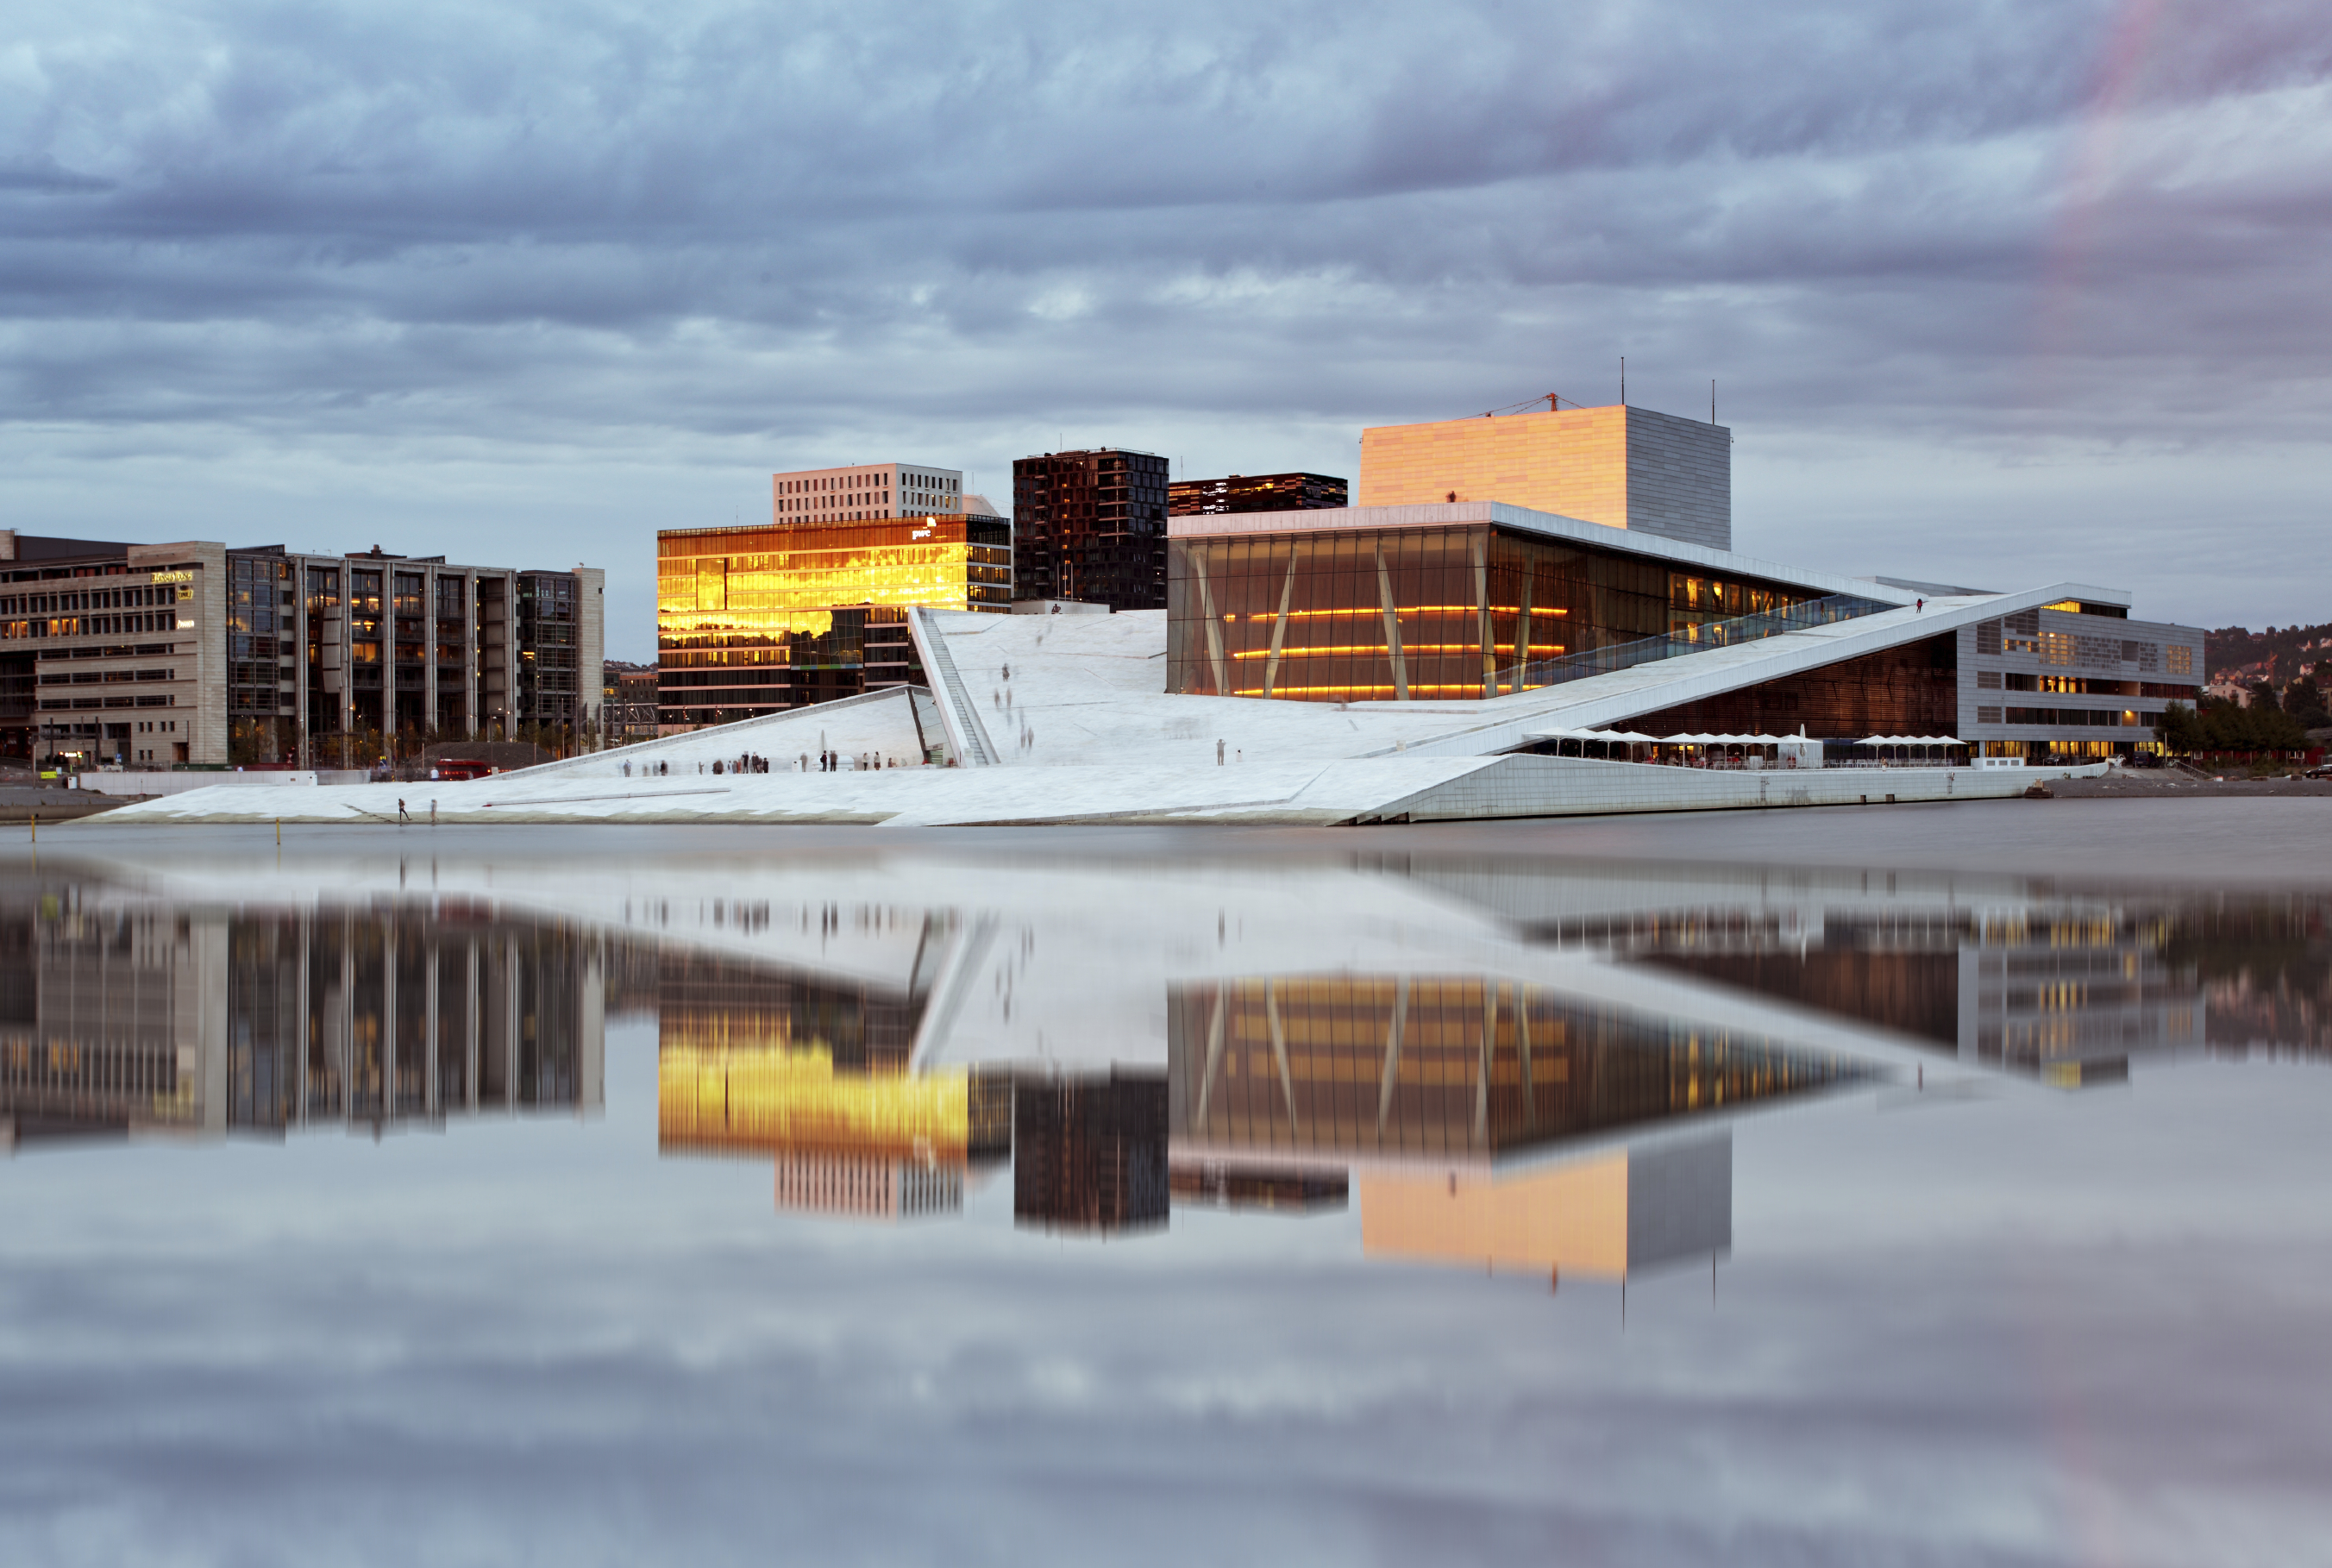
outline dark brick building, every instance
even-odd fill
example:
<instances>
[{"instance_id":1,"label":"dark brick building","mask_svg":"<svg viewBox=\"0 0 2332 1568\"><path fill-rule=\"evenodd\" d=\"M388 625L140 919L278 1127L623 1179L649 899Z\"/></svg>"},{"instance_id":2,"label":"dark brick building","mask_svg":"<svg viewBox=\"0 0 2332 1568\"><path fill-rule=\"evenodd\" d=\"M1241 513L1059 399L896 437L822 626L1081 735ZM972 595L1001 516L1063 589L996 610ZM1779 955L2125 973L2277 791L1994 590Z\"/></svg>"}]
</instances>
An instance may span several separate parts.
<instances>
[{"instance_id":1,"label":"dark brick building","mask_svg":"<svg viewBox=\"0 0 2332 1568\"><path fill-rule=\"evenodd\" d=\"M1047 454L1015 461L1013 494L1014 598L1018 599L1061 598L1106 604L1114 611L1165 607L1166 527L1170 473L1166 458L1121 448Z\"/></svg>"}]
</instances>

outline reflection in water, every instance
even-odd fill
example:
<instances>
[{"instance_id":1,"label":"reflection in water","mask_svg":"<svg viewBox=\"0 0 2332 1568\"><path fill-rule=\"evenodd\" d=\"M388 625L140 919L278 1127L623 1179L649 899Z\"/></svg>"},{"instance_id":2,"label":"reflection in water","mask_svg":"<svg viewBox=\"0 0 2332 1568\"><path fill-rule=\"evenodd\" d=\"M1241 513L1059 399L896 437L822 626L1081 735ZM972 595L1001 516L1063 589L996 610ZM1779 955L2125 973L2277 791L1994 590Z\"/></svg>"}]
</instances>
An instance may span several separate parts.
<instances>
[{"instance_id":1,"label":"reflection in water","mask_svg":"<svg viewBox=\"0 0 2332 1568\"><path fill-rule=\"evenodd\" d=\"M930 939L947 928L932 921L903 987L812 972L729 956L668 948L657 961L659 1146L668 1153L765 1155L773 1162L778 1208L869 1219L892 1219L961 1210L970 1162L1001 1156L1010 1147L1009 1078L990 1069L910 1073L909 1061L930 999L922 956Z\"/></svg>"},{"instance_id":2,"label":"reflection in water","mask_svg":"<svg viewBox=\"0 0 2332 1568\"><path fill-rule=\"evenodd\" d=\"M2162 912L2096 907L1996 911L1933 910L1833 916L1785 935L1771 924L1722 928L1677 923L1629 936L1637 955L1662 968L1885 1028L1954 1056L2069 1087L2126 1081L2131 1058L2194 1048L2205 1038L2205 1007L2192 968L2173 947L2179 923Z\"/></svg>"},{"instance_id":3,"label":"reflection in water","mask_svg":"<svg viewBox=\"0 0 2332 1568\"><path fill-rule=\"evenodd\" d=\"M1170 999L1169 1071L1179 1156L1283 1156L1292 1160L1487 1158L1544 1143L1707 1113L1821 1088L1867 1070L1834 1054L1786 1051L1770 1043L1581 1004L1556 992L1475 976L1251 978L1175 987Z\"/></svg>"},{"instance_id":4,"label":"reflection in water","mask_svg":"<svg viewBox=\"0 0 2332 1568\"><path fill-rule=\"evenodd\" d=\"M1013 1104L1014 1213L1017 1223L1034 1229L1104 1233L1163 1228L1168 1219L1168 1085L1163 1074L1114 1066L1106 1073L1056 1076L1023 1075L1015 1084Z\"/></svg>"},{"instance_id":5,"label":"reflection in water","mask_svg":"<svg viewBox=\"0 0 2332 1568\"><path fill-rule=\"evenodd\" d=\"M267 911L127 898L102 884L65 884L0 897L0 1106L13 1143L137 1132L272 1133L326 1123L382 1127L489 1111L591 1111L602 1103L603 987L599 942L565 923L508 917L467 902L334 904Z\"/></svg>"},{"instance_id":6,"label":"reflection in water","mask_svg":"<svg viewBox=\"0 0 2332 1568\"><path fill-rule=\"evenodd\" d=\"M656 1017L658 1147L667 1155L768 1160L778 1209L875 1221L959 1213L984 1174L1008 1159L1016 1224L1084 1236L1160 1231L1176 1206L1298 1216L1356 1209L1368 1256L1610 1276L1725 1252L1731 1243L1731 1119L1938 1060L2071 1086L2123 1079L2132 1063L2197 1047L2332 1054L2332 951L2323 899L2298 895L2201 901L2078 895L2015 880L1401 864L1301 867L1255 881L1249 893L1312 910L1360 909L1354 927L1270 921L1270 963L1246 960L1211 885L1203 908L1119 911L1110 960L1084 908L1064 915L1022 887L1018 906L959 882L950 901L884 901L626 899L592 919L539 914L484 893L358 900L320 892L271 906L217 897L150 897L102 879L24 884L0 898L0 1111L17 1146L63 1134L268 1133L330 1122L379 1129L488 1111L598 1108L607 1013ZM1472 922L1480 962L1409 964L1454 922ZM1040 941L1067 928L1068 961L1032 969Z\"/></svg>"},{"instance_id":7,"label":"reflection in water","mask_svg":"<svg viewBox=\"0 0 2332 1568\"><path fill-rule=\"evenodd\" d=\"M1729 1131L1682 1143L1659 1143L1496 1181L1478 1173L1380 1171L1360 1177L1363 1248L1366 1253L1477 1267L1498 1266L1611 1278L1730 1251L1732 1152Z\"/></svg>"},{"instance_id":8,"label":"reflection in water","mask_svg":"<svg viewBox=\"0 0 2332 1568\"><path fill-rule=\"evenodd\" d=\"M1857 1081L1871 1069L1838 1054L1799 1051L1723 1030L1639 1017L1530 985L1451 975L1254 977L1176 987L1171 998L1169 1047L1176 1191L1222 1206L1240 1206L1232 1194L1259 1194L1267 1209L1284 1194L1357 1191L1368 1254L1611 1275L1723 1252L1730 1242L1730 1136L1634 1150L1516 1177L1515 1161L1650 1129L1668 1129Z\"/></svg>"}]
</instances>

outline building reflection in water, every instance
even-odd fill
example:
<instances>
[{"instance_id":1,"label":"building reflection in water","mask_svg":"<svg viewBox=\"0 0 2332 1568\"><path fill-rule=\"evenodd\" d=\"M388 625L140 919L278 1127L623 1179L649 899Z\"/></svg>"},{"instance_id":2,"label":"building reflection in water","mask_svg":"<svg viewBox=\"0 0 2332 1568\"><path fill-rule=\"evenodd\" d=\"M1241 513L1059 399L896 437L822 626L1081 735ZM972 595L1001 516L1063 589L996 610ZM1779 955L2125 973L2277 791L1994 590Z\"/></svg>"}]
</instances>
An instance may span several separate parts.
<instances>
[{"instance_id":1,"label":"building reflection in water","mask_svg":"<svg viewBox=\"0 0 2332 1568\"><path fill-rule=\"evenodd\" d=\"M1677 973L1880 1027L1956 1058L2066 1087L2126 1082L2132 1058L2192 1049L2204 1039L2204 1009L2193 971L2169 953L2177 922L2170 912L2074 905L1989 910L1941 908L1816 914L1785 932L1774 922L1669 916L1639 922L1635 930L1600 933L1646 961Z\"/></svg>"},{"instance_id":2,"label":"building reflection in water","mask_svg":"<svg viewBox=\"0 0 2332 1568\"><path fill-rule=\"evenodd\" d=\"M1680 1142L1656 1142L1610 1154L1497 1179L1486 1173L1378 1170L1359 1177L1364 1253L1475 1267L1491 1266L1610 1278L1729 1253L1731 1236L1732 1143L1729 1129Z\"/></svg>"},{"instance_id":3,"label":"building reflection in water","mask_svg":"<svg viewBox=\"0 0 2332 1568\"><path fill-rule=\"evenodd\" d=\"M53 1137L147 1133L276 1135L324 1123L385 1128L489 1112L590 1112L602 1105L604 1043L602 950L597 939L566 924L504 916L485 904L421 900L267 909L120 899L101 884L71 884L0 896L0 1114L15 1145Z\"/></svg>"},{"instance_id":4,"label":"building reflection in water","mask_svg":"<svg viewBox=\"0 0 2332 1568\"><path fill-rule=\"evenodd\" d=\"M1169 1079L1174 1191L1187 1202L1264 1209L1337 1207L1357 1195L1365 1252L1423 1259L1613 1276L1724 1252L1730 1239L1730 1134L1677 1135L1698 1123L1862 1079L1868 1069L1849 1059L1637 1016L1550 990L1473 975L1260 977L1175 987L1169 999Z\"/></svg>"},{"instance_id":5,"label":"building reflection in water","mask_svg":"<svg viewBox=\"0 0 2332 1568\"><path fill-rule=\"evenodd\" d=\"M958 1068L914 1074L908 1067L930 996L919 969L902 987L675 948L660 955L657 976L659 1140L664 1152L769 1158L773 1163L775 1200L779 1209L888 1220L961 1209L968 1172L1008 1152L1011 1140L1010 1081L999 1071Z\"/></svg>"},{"instance_id":6,"label":"building reflection in water","mask_svg":"<svg viewBox=\"0 0 2332 1568\"><path fill-rule=\"evenodd\" d=\"M1106 1072L1062 1075L1027 1073L1017 1078L1012 1096L1015 1223L1031 1229L1104 1234L1164 1228L1170 1208L1167 1077L1161 1073L1114 1066Z\"/></svg>"}]
</instances>

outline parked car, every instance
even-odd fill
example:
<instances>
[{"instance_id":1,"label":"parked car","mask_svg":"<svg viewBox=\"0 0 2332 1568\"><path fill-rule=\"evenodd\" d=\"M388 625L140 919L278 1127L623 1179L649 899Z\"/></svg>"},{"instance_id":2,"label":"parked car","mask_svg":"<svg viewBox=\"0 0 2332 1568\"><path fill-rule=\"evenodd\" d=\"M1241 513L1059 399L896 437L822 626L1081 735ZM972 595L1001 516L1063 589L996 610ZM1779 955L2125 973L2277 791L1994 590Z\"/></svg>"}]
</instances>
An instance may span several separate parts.
<instances>
[{"instance_id":1,"label":"parked car","mask_svg":"<svg viewBox=\"0 0 2332 1568\"><path fill-rule=\"evenodd\" d=\"M2332 761L2326 761L2309 769L2305 773L2303 777L2313 779L2332 779Z\"/></svg>"}]
</instances>

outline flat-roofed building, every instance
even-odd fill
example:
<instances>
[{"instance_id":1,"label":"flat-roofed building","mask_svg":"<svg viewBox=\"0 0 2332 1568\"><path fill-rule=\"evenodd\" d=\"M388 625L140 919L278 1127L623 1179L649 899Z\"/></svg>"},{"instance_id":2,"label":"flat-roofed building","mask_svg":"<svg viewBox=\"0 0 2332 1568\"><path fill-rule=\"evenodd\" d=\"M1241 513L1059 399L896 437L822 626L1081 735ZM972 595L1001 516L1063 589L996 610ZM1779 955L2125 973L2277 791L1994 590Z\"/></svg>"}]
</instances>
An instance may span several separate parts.
<instances>
[{"instance_id":1,"label":"flat-roofed building","mask_svg":"<svg viewBox=\"0 0 2332 1568\"><path fill-rule=\"evenodd\" d=\"M1165 559L1170 472L1165 457L1128 449L1093 449L1047 454L1016 460L1014 466L1015 599L1079 601L1106 605L1113 611L1155 609L1166 604Z\"/></svg>"},{"instance_id":2,"label":"flat-roofed building","mask_svg":"<svg viewBox=\"0 0 2332 1568\"><path fill-rule=\"evenodd\" d=\"M0 754L159 766L358 764L378 760L394 737L411 741L551 730L583 740L598 718L605 573L588 566L559 571L475 568L374 550L347 557L195 541L148 545L0 536Z\"/></svg>"},{"instance_id":3,"label":"flat-roofed building","mask_svg":"<svg viewBox=\"0 0 2332 1568\"><path fill-rule=\"evenodd\" d=\"M607 745L621 746L655 738L659 732L656 718L657 667L607 659L603 664L602 725Z\"/></svg>"},{"instance_id":4,"label":"flat-roofed building","mask_svg":"<svg viewBox=\"0 0 2332 1568\"><path fill-rule=\"evenodd\" d=\"M919 515L955 515L965 512L961 471L919 464L888 462L779 473L772 476L773 516L779 527L804 522L865 521Z\"/></svg>"},{"instance_id":5,"label":"flat-roofed building","mask_svg":"<svg viewBox=\"0 0 2332 1568\"><path fill-rule=\"evenodd\" d=\"M1346 507L1349 503L1348 482L1337 477L1299 472L1252 476L1236 474L1219 479L1176 482L1170 486L1170 515L1179 516Z\"/></svg>"},{"instance_id":6,"label":"flat-roofed building","mask_svg":"<svg viewBox=\"0 0 2332 1568\"><path fill-rule=\"evenodd\" d=\"M943 499L951 510L900 515L878 489L803 489L800 475L779 475L772 521L768 526L668 530L658 534L658 722L665 731L727 722L923 681L905 621L911 607L1006 611L1011 599L1012 526L990 512L967 511L952 473L913 465L891 465L908 479L946 482L902 492ZM877 470L836 471L855 483ZM794 500L816 503L815 511L786 511Z\"/></svg>"},{"instance_id":7,"label":"flat-roofed building","mask_svg":"<svg viewBox=\"0 0 2332 1568\"><path fill-rule=\"evenodd\" d=\"M1721 425L1622 405L1367 428L1362 434L1361 474L1353 504L1362 508L1417 504L1493 502L1661 536L1724 551L1731 549L1730 481L1731 431Z\"/></svg>"}]
</instances>

